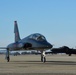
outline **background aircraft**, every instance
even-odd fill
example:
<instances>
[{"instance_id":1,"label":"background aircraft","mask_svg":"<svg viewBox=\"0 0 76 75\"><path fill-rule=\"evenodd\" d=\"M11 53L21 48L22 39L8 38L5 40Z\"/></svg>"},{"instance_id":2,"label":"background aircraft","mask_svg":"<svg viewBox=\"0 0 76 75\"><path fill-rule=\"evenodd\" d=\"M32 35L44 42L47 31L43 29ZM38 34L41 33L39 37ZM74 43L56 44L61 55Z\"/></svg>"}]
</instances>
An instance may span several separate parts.
<instances>
[{"instance_id":1,"label":"background aircraft","mask_svg":"<svg viewBox=\"0 0 76 75\"><path fill-rule=\"evenodd\" d=\"M8 63L10 59L9 55L9 51L16 50L14 51L19 50L23 50L21 49L26 50L37 50L41 51L41 61L44 62L46 61L45 54L45 50L50 49L53 47L49 42L47 42L46 38L41 34L38 33L32 34L22 39L20 39L19 31L18 28L17 21L14 21L14 28L15 38L15 42L10 44L6 47L1 47L0 49L6 49L7 50L6 53L6 58Z\"/></svg>"},{"instance_id":2,"label":"background aircraft","mask_svg":"<svg viewBox=\"0 0 76 75\"><path fill-rule=\"evenodd\" d=\"M70 48L66 46L62 46L64 47L54 48L52 48L51 51L51 53L65 53L69 55L70 57L72 53L73 54L76 54L76 49Z\"/></svg>"}]
</instances>

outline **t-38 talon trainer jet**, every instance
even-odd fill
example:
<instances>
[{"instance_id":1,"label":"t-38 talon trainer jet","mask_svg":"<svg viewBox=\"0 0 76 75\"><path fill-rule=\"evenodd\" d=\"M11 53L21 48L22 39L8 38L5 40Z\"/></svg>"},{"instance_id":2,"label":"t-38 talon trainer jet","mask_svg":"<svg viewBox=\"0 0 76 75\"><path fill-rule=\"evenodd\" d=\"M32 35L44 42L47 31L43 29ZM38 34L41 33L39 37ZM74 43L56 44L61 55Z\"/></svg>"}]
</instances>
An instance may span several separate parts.
<instances>
[{"instance_id":1,"label":"t-38 talon trainer jet","mask_svg":"<svg viewBox=\"0 0 76 75\"><path fill-rule=\"evenodd\" d=\"M8 63L10 59L9 52L10 51L15 50L13 51L20 50L37 50L41 51L41 61L44 62L46 61L45 54L45 50L50 49L54 46L52 45L48 42L47 42L46 38L42 35L38 33L32 34L22 39L20 39L19 31L18 28L17 21L14 21L14 28L15 38L15 42L10 44L5 48L6 47L0 47L0 49L6 49L7 50L6 53L6 58Z\"/></svg>"}]
</instances>

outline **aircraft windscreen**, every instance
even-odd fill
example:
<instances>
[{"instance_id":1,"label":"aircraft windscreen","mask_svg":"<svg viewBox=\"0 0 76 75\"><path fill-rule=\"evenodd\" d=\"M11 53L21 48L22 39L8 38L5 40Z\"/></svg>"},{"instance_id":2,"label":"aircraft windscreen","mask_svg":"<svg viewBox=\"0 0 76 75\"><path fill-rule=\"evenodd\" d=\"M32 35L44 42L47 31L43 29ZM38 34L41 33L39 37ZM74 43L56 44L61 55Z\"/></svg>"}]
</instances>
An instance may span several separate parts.
<instances>
[{"instance_id":1,"label":"aircraft windscreen","mask_svg":"<svg viewBox=\"0 0 76 75\"><path fill-rule=\"evenodd\" d=\"M43 35L39 34L34 34L29 37L32 39L34 39L39 41L46 40L46 39Z\"/></svg>"}]
</instances>

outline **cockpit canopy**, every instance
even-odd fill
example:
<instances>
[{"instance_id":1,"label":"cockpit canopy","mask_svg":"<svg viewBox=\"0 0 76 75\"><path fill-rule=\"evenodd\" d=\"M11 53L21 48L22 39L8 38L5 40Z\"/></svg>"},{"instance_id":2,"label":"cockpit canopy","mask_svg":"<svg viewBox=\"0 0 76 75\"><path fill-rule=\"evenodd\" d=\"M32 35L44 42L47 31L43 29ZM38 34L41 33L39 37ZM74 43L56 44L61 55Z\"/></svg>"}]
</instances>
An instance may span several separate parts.
<instances>
[{"instance_id":1,"label":"cockpit canopy","mask_svg":"<svg viewBox=\"0 0 76 75\"><path fill-rule=\"evenodd\" d=\"M42 41L47 39L42 35L38 33L34 34L33 34L28 37L30 38L38 41Z\"/></svg>"}]
</instances>

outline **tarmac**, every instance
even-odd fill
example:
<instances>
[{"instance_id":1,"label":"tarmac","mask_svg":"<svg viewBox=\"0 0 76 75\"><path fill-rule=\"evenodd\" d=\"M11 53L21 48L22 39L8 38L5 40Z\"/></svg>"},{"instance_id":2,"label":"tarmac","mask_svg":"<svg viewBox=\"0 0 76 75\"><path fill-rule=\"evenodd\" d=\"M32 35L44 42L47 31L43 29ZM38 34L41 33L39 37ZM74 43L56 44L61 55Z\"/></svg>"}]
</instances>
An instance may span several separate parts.
<instances>
[{"instance_id":1,"label":"tarmac","mask_svg":"<svg viewBox=\"0 0 76 75\"><path fill-rule=\"evenodd\" d=\"M5 59L5 55L0 55L0 75L76 75L76 55L69 56L65 54L60 54L54 55L48 54L50 55L46 55L47 62L44 63L40 61L40 55L24 55L12 56L11 54L10 58L10 62L7 62Z\"/></svg>"}]
</instances>

